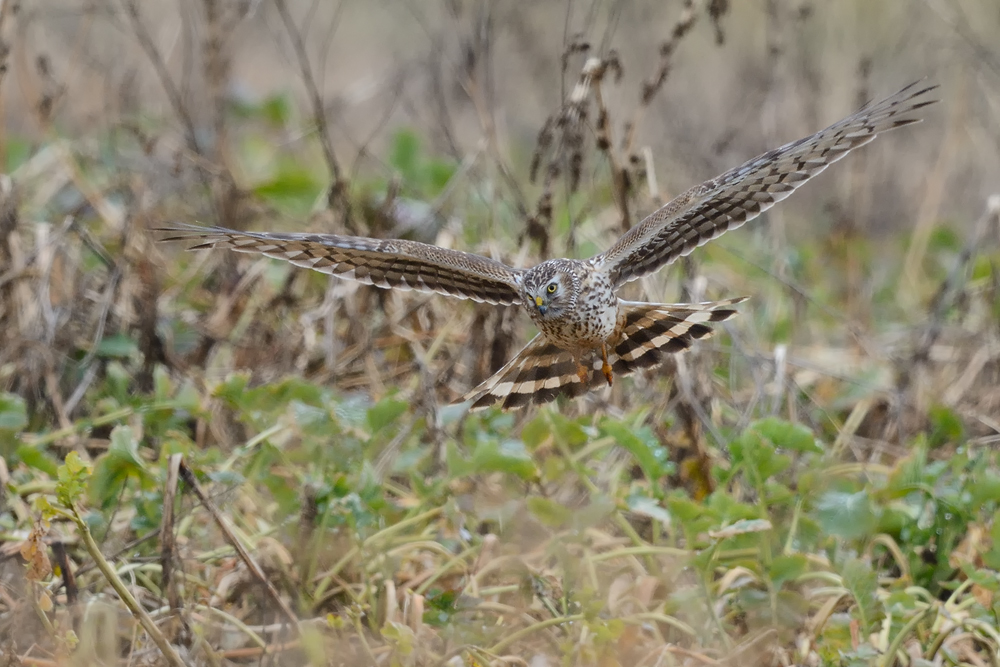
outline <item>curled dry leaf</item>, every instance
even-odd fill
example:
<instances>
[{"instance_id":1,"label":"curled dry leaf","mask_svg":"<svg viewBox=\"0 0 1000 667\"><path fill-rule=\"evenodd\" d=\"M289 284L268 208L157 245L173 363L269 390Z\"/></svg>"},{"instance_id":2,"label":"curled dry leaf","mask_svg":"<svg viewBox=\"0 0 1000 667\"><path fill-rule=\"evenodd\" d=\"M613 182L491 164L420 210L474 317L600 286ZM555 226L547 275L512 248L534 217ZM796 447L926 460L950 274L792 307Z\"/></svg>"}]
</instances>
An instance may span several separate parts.
<instances>
[{"instance_id":1,"label":"curled dry leaf","mask_svg":"<svg viewBox=\"0 0 1000 667\"><path fill-rule=\"evenodd\" d=\"M26 577L31 581L40 581L48 577L52 571L51 564L47 554L44 538L48 531L48 523L41 521L36 521L28 537L22 544L20 548L20 553L27 563Z\"/></svg>"}]
</instances>

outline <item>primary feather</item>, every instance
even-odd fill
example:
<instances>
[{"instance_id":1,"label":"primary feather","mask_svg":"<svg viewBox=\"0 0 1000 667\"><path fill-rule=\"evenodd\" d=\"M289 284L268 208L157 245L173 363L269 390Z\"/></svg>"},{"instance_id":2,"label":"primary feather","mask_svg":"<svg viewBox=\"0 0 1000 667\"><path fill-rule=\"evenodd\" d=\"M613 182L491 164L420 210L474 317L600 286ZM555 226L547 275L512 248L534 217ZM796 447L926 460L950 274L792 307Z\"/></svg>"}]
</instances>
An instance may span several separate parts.
<instances>
[{"instance_id":1,"label":"primary feather","mask_svg":"<svg viewBox=\"0 0 1000 667\"><path fill-rule=\"evenodd\" d=\"M625 234L611 248L589 260L594 266L609 273L615 287L651 273L729 230L734 229L755 218L853 150L870 142L880 133L918 122L910 113L937 101L925 99L925 95L938 86L921 87L915 82L882 101L868 105L850 116L810 136L769 151L683 193L653 213Z\"/></svg>"}]
</instances>

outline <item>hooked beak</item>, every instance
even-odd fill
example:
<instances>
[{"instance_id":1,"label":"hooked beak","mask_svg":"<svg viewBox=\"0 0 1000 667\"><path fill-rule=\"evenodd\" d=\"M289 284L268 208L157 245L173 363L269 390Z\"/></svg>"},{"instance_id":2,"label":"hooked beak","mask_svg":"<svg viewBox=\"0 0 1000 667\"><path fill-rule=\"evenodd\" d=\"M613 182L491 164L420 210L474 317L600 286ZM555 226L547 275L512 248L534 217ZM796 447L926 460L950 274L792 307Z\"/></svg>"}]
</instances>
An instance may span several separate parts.
<instances>
[{"instance_id":1,"label":"hooked beak","mask_svg":"<svg viewBox=\"0 0 1000 667\"><path fill-rule=\"evenodd\" d=\"M540 314L544 315L547 310L547 306L543 304L543 300L541 296L535 296L534 299L537 308Z\"/></svg>"}]
</instances>

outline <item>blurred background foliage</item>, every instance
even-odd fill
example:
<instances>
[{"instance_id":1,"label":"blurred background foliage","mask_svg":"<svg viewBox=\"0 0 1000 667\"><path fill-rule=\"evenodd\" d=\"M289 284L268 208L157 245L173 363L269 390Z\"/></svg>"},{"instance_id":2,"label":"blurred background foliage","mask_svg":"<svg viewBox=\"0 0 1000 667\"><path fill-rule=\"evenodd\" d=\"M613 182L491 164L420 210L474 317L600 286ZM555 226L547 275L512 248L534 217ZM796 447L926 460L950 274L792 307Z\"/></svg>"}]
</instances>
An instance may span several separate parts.
<instances>
[{"instance_id":1,"label":"blurred background foliage","mask_svg":"<svg viewBox=\"0 0 1000 667\"><path fill-rule=\"evenodd\" d=\"M218 665L255 659L280 664L921 665L1000 665L1000 460L1000 201L1000 15L994 0L673 0L669 2L185 0L0 2L0 654L33 665L132 661ZM666 301L753 296L717 336L665 365L588 396L518 413L467 413L450 402L509 358L532 334L527 318L500 308L349 284L271 261L160 245L154 228L175 222L409 238L487 254L515 264L596 253L670 197L767 149L800 138L919 78L942 85L924 123L878 139L754 222L628 289L627 298ZM600 59L603 78L572 97L590 58Z\"/></svg>"}]
</instances>

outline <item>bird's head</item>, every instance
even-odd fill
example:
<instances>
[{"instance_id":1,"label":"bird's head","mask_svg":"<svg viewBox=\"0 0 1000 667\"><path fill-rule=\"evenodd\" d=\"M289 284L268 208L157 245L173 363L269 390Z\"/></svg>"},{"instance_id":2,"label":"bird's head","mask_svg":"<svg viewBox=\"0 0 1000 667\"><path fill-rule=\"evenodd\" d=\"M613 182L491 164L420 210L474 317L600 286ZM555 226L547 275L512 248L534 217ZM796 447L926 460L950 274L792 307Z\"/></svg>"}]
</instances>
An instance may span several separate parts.
<instances>
[{"instance_id":1,"label":"bird's head","mask_svg":"<svg viewBox=\"0 0 1000 667\"><path fill-rule=\"evenodd\" d=\"M542 263L529 270L525 275L523 285L523 296L525 305L534 319L552 319L559 318L574 307L580 287L580 272L573 270L572 260L554 259Z\"/></svg>"}]
</instances>

